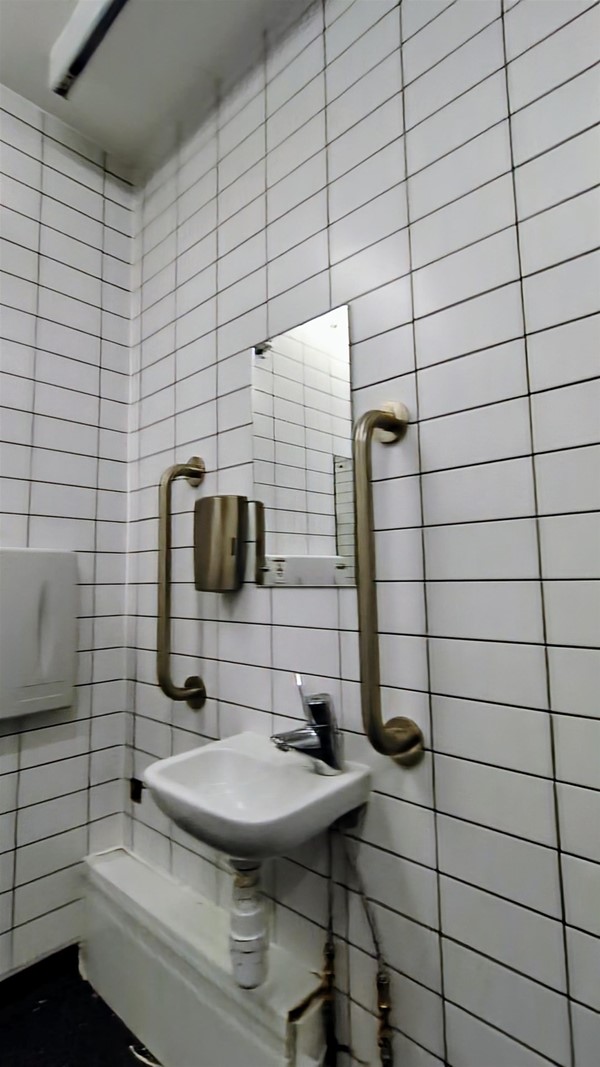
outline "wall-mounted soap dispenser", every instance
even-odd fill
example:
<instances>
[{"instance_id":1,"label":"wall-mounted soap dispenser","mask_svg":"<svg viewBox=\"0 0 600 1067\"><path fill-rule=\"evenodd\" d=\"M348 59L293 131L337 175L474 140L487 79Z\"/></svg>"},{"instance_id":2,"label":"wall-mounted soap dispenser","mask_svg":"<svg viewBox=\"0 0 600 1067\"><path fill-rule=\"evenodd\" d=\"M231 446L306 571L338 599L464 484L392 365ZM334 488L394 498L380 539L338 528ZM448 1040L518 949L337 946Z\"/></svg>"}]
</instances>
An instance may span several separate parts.
<instances>
[{"instance_id":1,"label":"wall-mounted soap dispenser","mask_svg":"<svg viewBox=\"0 0 600 1067\"><path fill-rule=\"evenodd\" d=\"M196 589L201 591L224 592L237 590L243 582L245 566L248 519L248 500L245 496L221 495L202 498L196 502L194 517L194 573Z\"/></svg>"}]
</instances>

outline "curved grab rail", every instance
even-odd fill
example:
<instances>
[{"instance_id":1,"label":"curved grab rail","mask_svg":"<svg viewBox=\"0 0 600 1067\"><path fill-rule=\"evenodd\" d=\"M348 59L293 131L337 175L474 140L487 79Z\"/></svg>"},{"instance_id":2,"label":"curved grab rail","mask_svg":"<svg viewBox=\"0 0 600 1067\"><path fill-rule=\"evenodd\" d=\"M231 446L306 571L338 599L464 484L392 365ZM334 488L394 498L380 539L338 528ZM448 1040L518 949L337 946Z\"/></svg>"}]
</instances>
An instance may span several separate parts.
<instances>
[{"instance_id":1,"label":"curved grab rail","mask_svg":"<svg viewBox=\"0 0 600 1067\"><path fill-rule=\"evenodd\" d=\"M201 484L205 473L205 463L198 457L191 457L187 464L176 464L167 469L161 477L159 488L159 535L158 580L157 645L157 673L158 683L166 696L173 700L184 700L195 710L201 709L206 700L206 690L202 679L197 676L187 677L183 687L175 686L170 673L171 635L171 496L172 483L175 479L185 477L193 488Z\"/></svg>"},{"instance_id":2,"label":"curved grab rail","mask_svg":"<svg viewBox=\"0 0 600 1067\"><path fill-rule=\"evenodd\" d=\"M353 459L355 498L357 580L362 719L365 732L375 750L405 764L415 763L423 751L423 736L417 724L405 717L396 717L383 723L381 705L380 672L375 550L372 490L371 442L375 430L387 431L383 443L395 443L405 435L408 423L408 413L403 405L394 405L394 411L372 410L365 413L356 422L353 434Z\"/></svg>"}]
</instances>

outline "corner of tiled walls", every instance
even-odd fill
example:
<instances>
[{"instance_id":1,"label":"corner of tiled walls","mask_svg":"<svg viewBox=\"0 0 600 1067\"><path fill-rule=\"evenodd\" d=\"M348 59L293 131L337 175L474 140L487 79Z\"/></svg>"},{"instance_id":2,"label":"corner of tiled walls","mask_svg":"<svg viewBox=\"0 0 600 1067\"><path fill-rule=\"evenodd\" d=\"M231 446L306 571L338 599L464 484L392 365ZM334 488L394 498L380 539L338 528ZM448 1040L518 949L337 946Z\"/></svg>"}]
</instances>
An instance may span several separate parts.
<instances>
[{"instance_id":1,"label":"corner of tiled walls","mask_svg":"<svg viewBox=\"0 0 600 1067\"><path fill-rule=\"evenodd\" d=\"M129 377L130 225L133 191L101 151L53 117L3 87L0 98L1 241L0 324L0 543L5 547L37 547L76 551L79 571L79 642L76 699L72 708L0 725L0 976L77 939L80 933L79 862L85 853L122 840L125 760L129 718L124 679L124 600L126 569L127 420Z\"/></svg>"},{"instance_id":2,"label":"corner of tiled walls","mask_svg":"<svg viewBox=\"0 0 600 1067\"><path fill-rule=\"evenodd\" d=\"M130 433L128 682L134 702L133 767L244 728L267 733L300 715L290 671L304 671L308 685L331 691L342 716L347 756L372 763L376 783L365 820L353 837L393 972L395 1041L402 1067L595 1067L600 1039L599 969L600 777L597 578L599 574L598 289L598 4L583 0L331 0L315 7L144 186L135 215ZM423 726L429 750L419 767L404 771L368 750L360 725L354 591L245 588L236 598L197 595L191 582L191 489L184 483L175 486L173 673L178 680L201 670L211 698L200 714L166 701L155 685L157 481L167 465L200 453L210 470L202 492L252 493L250 346L347 301L350 306L354 415L384 400L402 399L414 422L402 446L374 454L383 697L386 713L408 713ZM376 1064L373 960L355 888L336 849L336 913L342 1034L358 1058ZM315 842L268 869L275 938L318 967L327 912L326 843ZM229 880L215 856L172 828L145 795L142 806L128 807L127 838L138 853L217 899L226 899Z\"/></svg>"}]
</instances>

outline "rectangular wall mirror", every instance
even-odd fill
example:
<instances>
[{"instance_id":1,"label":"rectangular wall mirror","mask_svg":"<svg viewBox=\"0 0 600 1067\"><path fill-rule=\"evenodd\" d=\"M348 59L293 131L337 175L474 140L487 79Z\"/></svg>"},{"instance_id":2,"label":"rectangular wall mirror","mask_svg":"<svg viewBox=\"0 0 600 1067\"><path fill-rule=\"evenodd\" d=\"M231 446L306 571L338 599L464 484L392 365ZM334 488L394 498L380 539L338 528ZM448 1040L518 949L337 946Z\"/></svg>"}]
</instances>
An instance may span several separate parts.
<instances>
[{"instance_id":1,"label":"rectangular wall mirror","mask_svg":"<svg viewBox=\"0 0 600 1067\"><path fill-rule=\"evenodd\" d=\"M354 585L355 577L349 326L347 306L343 306L254 346L252 383L254 490L256 498L264 503L264 542L263 585Z\"/></svg>"}]
</instances>

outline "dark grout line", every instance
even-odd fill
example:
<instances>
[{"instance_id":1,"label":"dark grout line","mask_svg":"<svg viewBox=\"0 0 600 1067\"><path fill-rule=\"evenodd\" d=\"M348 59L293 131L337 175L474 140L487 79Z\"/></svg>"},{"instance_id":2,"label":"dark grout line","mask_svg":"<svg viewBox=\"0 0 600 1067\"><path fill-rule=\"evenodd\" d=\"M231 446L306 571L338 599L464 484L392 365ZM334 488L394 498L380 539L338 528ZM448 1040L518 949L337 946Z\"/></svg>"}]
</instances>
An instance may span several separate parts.
<instances>
[{"instance_id":1,"label":"dark grout line","mask_svg":"<svg viewBox=\"0 0 600 1067\"><path fill-rule=\"evenodd\" d=\"M114 784L125 780L126 775L96 782L88 780L87 784L78 788L62 793L53 794L42 799L25 804L21 802L13 809L6 809L5 814L26 812L58 800L85 794L97 787ZM74 759L90 760L96 752L101 750L90 748L79 755L72 757L67 757L63 760L54 761L31 767L26 767L19 770L19 776L26 774L28 770L39 770L40 765L44 767ZM122 748L121 744L110 747ZM45 840L45 838L39 838L34 840ZM18 847L27 847L25 844Z\"/></svg>"},{"instance_id":2,"label":"dark grout line","mask_svg":"<svg viewBox=\"0 0 600 1067\"><path fill-rule=\"evenodd\" d=\"M588 13L589 11L598 6L598 0L589 0L588 6L578 12L571 18L562 23L548 34L538 39L521 51L512 56L510 60L507 60L508 65L518 59L530 52L538 46L544 43L554 37L560 35L561 32Z\"/></svg>"},{"instance_id":3,"label":"dark grout line","mask_svg":"<svg viewBox=\"0 0 600 1067\"><path fill-rule=\"evenodd\" d=\"M555 1067L564 1067L564 1062L548 1059L539 1049L524 1042L508 1030L504 1030L487 1018L478 1015L457 1001L448 998L448 1003L454 1007L458 1008L467 1015L478 1022L486 1026L491 1030L506 1037L517 1046L524 1048L531 1052L541 1061ZM476 956L478 953L468 946L464 946ZM528 977L526 974L522 977Z\"/></svg>"},{"instance_id":4,"label":"dark grout line","mask_svg":"<svg viewBox=\"0 0 600 1067\"><path fill-rule=\"evenodd\" d=\"M16 923L11 926L11 930L16 931L22 929L31 923L36 922L50 915L54 915L59 912L80 902L83 898L79 896L68 901L19 923ZM15 893L18 891L15 888Z\"/></svg>"},{"instance_id":5,"label":"dark grout line","mask_svg":"<svg viewBox=\"0 0 600 1067\"><path fill-rule=\"evenodd\" d=\"M129 270L132 270L132 264L107 251L103 251L100 247L89 243L67 231L60 230L55 226L53 226L46 222L42 222L40 218L35 217L4 204L4 209L21 218L27 219L39 227L41 239L41 231L46 230L60 235L83 246L85 248L90 249L102 257L120 264ZM52 258L38 250L37 244L35 249L31 249L26 245L16 245L30 251L42 258ZM101 275L89 275L92 277L100 279ZM10 242L6 238L2 238L9 243L16 243ZM127 235L120 234L129 240ZM75 268L71 267L71 269L80 270L80 268ZM115 283L106 283L115 286ZM82 269L80 273L86 273ZM59 200L55 202L62 204ZM62 206L70 207L64 204ZM68 263L64 265L70 266Z\"/></svg>"},{"instance_id":6,"label":"dark grout line","mask_svg":"<svg viewBox=\"0 0 600 1067\"><path fill-rule=\"evenodd\" d=\"M412 41L419 34L430 26L449 10L449 8L453 7L457 0L451 0L442 10L438 12L431 18L414 32L402 38L402 45L404 46L408 41Z\"/></svg>"},{"instance_id":7,"label":"dark grout line","mask_svg":"<svg viewBox=\"0 0 600 1067\"><path fill-rule=\"evenodd\" d=\"M103 281L100 276L86 271L79 267L74 267L63 260L58 259L45 253L39 252L39 258L48 262L60 265L65 267L72 271L91 279L101 285L106 285L130 297L132 291L113 282ZM7 270L3 267L2 272L30 283L33 280L26 276L17 274L11 271ZM18 249L22 249L28 247L19 244L9 239L3 238L6 244ZM72 295L72 293L61 290L51 290L73 299L82 299ZM81 301L90 304L94 307L99 307L99 303L93 303L89 301ZM123 316L116 312L110 312L113 314L129 319L129 316ZM35 256L37 253L31 250Z\"/></svg>"},{"instance_id":8,"label":"dark grout line","mask_svg":"<svg viewBox=\"0 0 600 1067\"><path fill-rule=\"evenodd\" d=\"M104 162L100 164L44 130L44 125L37 127L5 108L0 107L0 114L6 114L24 126L40 134L40 139L42 152L39 157L29 153L8 141L3 142L12 149L19 152L43 166L72 181L89 191L105 197L123 210L133 213L134 209L125 205L104 193L100 193L92 186L50 164L43 162L42 158L44 142L48 141L71 153L88 166L94 167L94 172L98 172L98 179L106 173L119 181L130 190L134 191L136 187L132 183L111 171Z\"/></svg>"}]
</instances>

